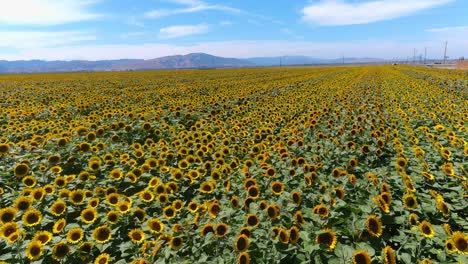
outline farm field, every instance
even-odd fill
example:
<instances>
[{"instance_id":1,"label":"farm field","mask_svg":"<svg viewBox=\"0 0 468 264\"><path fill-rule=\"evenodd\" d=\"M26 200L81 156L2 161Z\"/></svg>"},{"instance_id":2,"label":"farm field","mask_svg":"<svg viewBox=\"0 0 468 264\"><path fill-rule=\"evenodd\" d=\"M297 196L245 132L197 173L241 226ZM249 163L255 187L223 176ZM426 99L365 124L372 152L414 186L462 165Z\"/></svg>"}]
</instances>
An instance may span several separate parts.
<instances>
[{"instance_id":1,"label":"farm field","mask_svg":"<svg viewBox=\"0 0 468 264\"><path fill-rule=\"evenodd\" d=\"M0 263L365 263L468 263L468 72L402 66L369 66L365 67L331 67L194 70L140 72L6 75L0 77Z\"/></svg>"}]
</instances>

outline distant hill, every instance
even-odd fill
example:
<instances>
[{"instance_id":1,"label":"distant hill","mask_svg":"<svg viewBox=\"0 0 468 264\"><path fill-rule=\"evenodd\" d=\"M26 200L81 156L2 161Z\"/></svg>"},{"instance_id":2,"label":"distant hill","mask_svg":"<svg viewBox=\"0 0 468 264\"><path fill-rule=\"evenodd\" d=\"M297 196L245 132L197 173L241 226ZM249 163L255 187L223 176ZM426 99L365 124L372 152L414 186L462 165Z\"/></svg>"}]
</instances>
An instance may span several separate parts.
<instances>
[{"instance_id":1,"label":"distant hill","mask_svg":"<svg viewBox=\"0 0 468 264\"><path fill-rule=\"evenodd\" d=\"M321 59L304 56L259 57L246 59L228 58L215 56L204 53L192 53L185 55L177 55L145 60L141 59L129 59L111 60L89 61L83 60L61 61L28 60L12 61L0 60L0 73L24 73L47 72L66 72L89 71L118 71L139 70L162 69L177 69L200 68L231 68L265 66L292 65L342 64L343 58L333 59ZM374 58L345 58L345 63L381 63L385 60Z\"/></svg>"},{"instance_id":2,"label":"distant hill","mask_svg":"<svg viewBox=\"0 0 468 264\"><path fill-rule=\"evenodd\" d=\"M132 70L155 69L172 69L195 68L219 68L240 67L255 66L255 64L249 61L240 59L219 57L203 53L192 53L185 55L180 55L168 56L159 58L140 61L123 63L114 65L110 68L113 70Z\"/></svg>"}]
</instances>

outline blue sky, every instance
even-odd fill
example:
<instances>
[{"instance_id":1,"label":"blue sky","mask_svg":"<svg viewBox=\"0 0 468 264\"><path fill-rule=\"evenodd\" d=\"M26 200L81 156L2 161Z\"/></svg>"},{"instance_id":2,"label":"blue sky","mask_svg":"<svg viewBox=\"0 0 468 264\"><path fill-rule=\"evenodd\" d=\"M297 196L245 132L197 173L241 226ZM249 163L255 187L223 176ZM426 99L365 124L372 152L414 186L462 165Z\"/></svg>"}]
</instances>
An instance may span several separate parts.
<instances>
[{"instance_id":1,"label":"blue sky","mask_svg":"<svg viewBox=\"0 0 468 264\"><path fill-rule=\"evenodd\" d=\"M468 1L464 0L296 0L230 0L226 1L212 0L0 0L0 60L35 59L57 60L86 59L91 60L129 58L152 58L169 55L203 52L221 56L242 58L264 56L303 55L320 58L355 57L376 57L390 59L412 57L414 48L421 55L426 47L429 58L439 58L443 56L444 41L448 41L448 56L452 58L468 57Z\"/></svg>"}]
</instances>

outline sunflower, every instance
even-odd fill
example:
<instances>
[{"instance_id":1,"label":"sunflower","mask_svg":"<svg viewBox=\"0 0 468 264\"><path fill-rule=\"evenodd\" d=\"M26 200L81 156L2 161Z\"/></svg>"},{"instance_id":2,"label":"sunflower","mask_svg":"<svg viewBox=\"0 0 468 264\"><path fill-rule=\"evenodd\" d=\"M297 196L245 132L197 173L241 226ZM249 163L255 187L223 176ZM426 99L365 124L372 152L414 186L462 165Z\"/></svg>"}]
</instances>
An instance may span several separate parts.
<instances>
[{"instance_id":1,"label":"sunflower","mask_svg":"<svg viewBox=\"0 0 468 264\"><path fill-rule=\"evenodd\" d=\"M246 252L241 252L238 257L237 260L238 264L250 264L250 257L248 253Z\"/></svg>"},{"instance_id":2,"label":"sunflower","mask_svg":"<svg viewBox=\"0 0 468 264\"><path fill-rule=\"evenodd\" d=\"M60 216L66 212L67 208L65 201L64 201L60 199L56 201L55 201L50 208L51 213L55 216Z\"/></svg>"},{"instance_id":3,"label":"sunflower","mask_svg":"<svg viewBox=\"0 0 468 264\"><path fill-rule=\"evenodd\" d=\"M292 226L289 231L289 239L292 244L296 244L299 241L300 237L299 231L300 232L299 228L296 226Z\"/></svg>"},{"instance_id":4,"label":"sunflower","mask_svg":"<svg viewBox=\"0 0 468 264\"><path fill-rule=\"evenodd\" d=\"M231 198L230 201L231 207L234 209L238 209L240 205L240 201L238 197L236 196L235 196Z\"/></svg>"},{"instance_id":5,"label":"sunflower","mask_svg":"<svg viewBox=\"0 0 468 264\"><path fill-rule=\"evenodd\" d=\"M40 224L42 220L42 213L38 210L34 209L30 209L26 211L22 217L22 220L25 225L29 227L35 226Z\"/></svg>"},{"instance_id":6,"label":"sunflower","mask_svg":"<svg viewBox=\"0 0 468 264\"><path fill-rule=\"evenodd\" d=\"M199 207L197 202L196 201L192 201L188 203L187 208L189 212L193 214L194 213L198 211Z\"/></svg>"},{"instance_id":7,"label":"sunflower","mask_svg":"<svg viewBox=\"0 0 468 264\"><path fill-rule=\"evenodd\" d=\"M159 233L163 231L164 229L164 225L159 219L155 218L152 218L148 220L147 224L149 228L152 233Z\"/></svg>"},{"instance_id":8,"label":"sunflower","mask_svg":"<svg viewBox=\"0 0 468 264\"><path fill-rule=\"evenodd\" d=\"M118 211L122 214L126 214L131 211L131 206L130 202L126 201L120 201L117 205L116 207Z\"/></svg>"},{"instance_id":9,"label":"sunflower","mask_svg":"<svg viewBox=\"0 0 468 264\"><path fill-rule=\"evenodd\" d=\"M315 239L316 244L322 244L328 246L329 250L333 250L335 248L337 241L337 239L334 231L328 228L326 228L322 230L322 232L317 235Z\"/></svg>"},{"instance_id":10,"label":"sunflower","mask_svg":"<svg viewBox=\"0 0 468 264\"><path fill-rule=\"evenodd\" d=\"M408 220L411 225L418 225L419 223L418 216L416 214L412 213L408 216Z\"/></svg>"},{"instance_id":11,"label":"sunflower","mask_svg":"<svg viewBox=\"0 0 468 264\"><path fill-rule=\"evenodd\" d=\"M165 193L161 193L158 195L158 199L159 203L164 204L166 204L169 200L169 196Z\"/></svg>"},{"instance_id":12,"label":"sunflower","mask_svg":"<svg viewBox=\"0 0 468 264\"><path fill-rule=\"evenodd\" d=\"M429 222L425 220L419 224L419 227L424 237L425 236L426 238L430 238L434 236L435 232L430 222Z\"/></svg>"},{"instance_id":13,"label":"sunflower","mask_svg":"<svg viewBox=\"0 0 468 264\"><path fill-rule=\"evenodd\" d=\"M458 252L457 251L457 249L453 240L452 239L448 239L447 241L446 239L445 246L446 250L450 253Z\"/></svg>"},{"instance_id":14,"label":"sunflower","mask_svg":"<svg viewBox=\"0 0 468 264\"><path fill-rule=\"evenodd\" d=\"M142 191L139 194L140 199L144 202L148 203L154 200L155 197L153 193L150 191L146 189Z\"/></svg>"},{"instance_id":15,"label":"sunflower","mask_svg":"<svg viewBox=\"0 0 468 264\"><path fill-rule=\"evenodd\" d=\"M407 166L408 162L406 159L407 158L402 157L398 157L395 162L396 166L400 168L403 168Z\"/></svg>"},{"instance_id":16,"label":"sunflower","mask_svg":"<svg viewBox=\"0 0 468 264\"><path fill-rule=\"evenodd\" d=\"M442 214L445 218L448 218L450 214L450 210L447 204L442 200L438 199L436 202L436 207Z\"/></svg>"},{"instance_id":17,"label":"sunflower","mask_svg":"<svg viewBox=\"0 0 468 264\"><path fill-rule=\"evenodd\" d=\"M124 174L123 173L120 169L114 169L109 173L109 177L112 179L117 180L117 181L122 179Z\"/></svg>"},{"instance_id":18,"label":"sunflower","mask_svg":"<svg viewBox=\"0 0 468 264\"><path fill-rule=\"evenodd\" d=\"M36 201L41 201L44 197L46 195L46 191L42 188L37 188L33 190L32 189L31 196L34 200L34 201L38 202Z\"/></svg>"},{"instance_id":19,"label":"sunflower","mask_svg":"<svg viewBox=\"0 0 468 264\"><path fill-rule=\"evenodd\" d=\"M259 218L254 214L248 214L246 218L246 224L251 227L255 227L258 226L259 222Z\"/></svg>"},{"instance_id":20,"label":"sunflower","mask_svg":"<svg viewBox=\"0 0 468 264\"><path fill-rule=\"evenodd\" d=\"M17 198L14 203L14 207L19 210L24 211L28 210L31 207L32 203L32 199L29 197L25 196L21 196Z\"/></svg>"},{"instance_id":21,"label":"sunflower","mask_svg":"<svg viewBox=\"0 0 468 264\"><path fill-rule=\"evenodd\" d=\"M451 238L455 246L458 253L461 254L465 255L468 254L468 236L463 233L464 232L457 231L455 233L454 231Z\"/></svg>"},{"instance_id":22,"label":"sunflower","mask_svg":"<svg viewBox=\"0 0 468 264\"><path fill-rule=\"evenodd\" d=\"M272 220L276 219L279 215L279 209L277 205L273 204L267 206L266 210L268 217Z\"/></svg>"},{"instance_id":23,"label":"sunflower","mask_svg":"<svg viewBox=\"0 0 468 264\"><path fill-rule=\"evenodd\" d=\"M72 244L76 244L82 240L84 236L84 232L83 231L80 227L76 227L69 230L67 234L67 241Z\"/></svg>"},{"instance_id":24,"label":"sunflower","mask_svg":"<svg viewBox=\"0 0 468 264\"><path fill-rule=\"evenodd\" d=\"M101 226L100 226L95 229L94 230L92 234L93 239L98 243L101 244L107 243L111 238L112 236L112 231L107 225L103 225Z\"/></svg>"},{"instance_id":25,"label":"sunflower","mask_svg":"<svg viewBox=\"0 0 468 264\"><path fill-rule=\"evenodd\" d=\"M28 175L29 176L25 176L22 180L22 183L27 187L33 188L31 187L33 187L37 184L37 180L34 176Z\"/></svg>"},{"instance_id":26,"label":"sunflower","mask_svg":"<svg viewBox=\"0 0 468 264\"><path fill-rule=\"evenodd\" d=\"M244 235L250 238L252 234L251 229L250 231L249 227L242 227L239 232L240 235Z\"/></svg>"},{"instance_id":27,"label":"sunflower","mask_svg":"<svg viewBox=\"0 0 468 264\"><path fill-rule=\"evenodd\" d=\"M355 251L352 257L352 263L355 264L371 264L371 258L367 252L363 250Z\"/></svg>"},{"instance_id":28,"label":"sunflower","mask_svg":"<svg viewBox=\"0 0 468 264\"><path fill-rule=\"evenodd\" d=\"M370 215L367 219L366 224L367 230L369 233L371 235L375 237L380 237L382 234L382 223L379 217L375 215Z\"/></svg>"},{"instance_id":29,"label":"sunflower","mask_svg":"<svg viewBox=\"0 0 468 264\"><path fill-rule=\"evenodd\" d=\"M395 264L397 263L394 250L393 250L391 246L387 246L383 249L382 254L382 255L384 262L384 264Z\"/></svg>"},{"instance_id":30,"label":"sunflower","mask_svg":"<svg viewBox=\"0 0 468 264\"><path fill-rule=\"evenodd\" d=\"M208 223L206 224L201 228L200 232L202 236L206 236L209 233L213 233L215 232L214 225L212 223Z\"/></svg>"},{"instance_id":31,"label":"sunflower","mask_svg":"<svg viewBox=\"0 0 468 264\"><path fill-rule=\"evenodd\" d=\"M300 225L305 223L305 220L303 216L302 211L296 211L295 216L294 214L297 223Z\"/></svg>"},{"instance_id":32,"label":"sunflower","mask_svg":"<svg viewBox=\"0 0 468 264\"><path fill-rule=\"evenodd\" d=\"M137 221L142 222L145 220L146 216L146 211L143 209L139 207L137 207L133 212L133 214L132 212L133 217L137 219Z\"/></svg>"},{"instance_id":33,"label":"sunflower","mask_svg":"<svg viewBox=\"0 0 468 264\"><path fill-rule=\"evenodd\" d=\"M4 155L8 153L10 150L10 145L6 143L0 143L0 155Z\"/></svg>"},{"instance_id":34,"label":"sunflower","mask_svg":"<svg viewBox=\"0 0 468 264\"><path fill-rule=\"evenodd\" d=\"M110 259L110 255L106 253L102 253L94 260L94 264L108 264Z\"/></svg>"},{"instance_id":35,"label":"sunflower","mask_svg":"<svg viewBox=\"0 0 468 264\"><path fill-rule=\"evenodd\" d=\"M227 233L229 229L229 226L227 224L220 222L222 223L217 224L215 228L215 234L219 237L224 237Z\"/></svg>"},{"instance_id":36,"label":"sunflower","mask_svg":"<svg viewBox=\"0 0 468 264\"><path fill-rule=\"evenodd\" d=\"M69 198L73 204L77 205L82 203L85 199L86 198L85 194L83 190L74 190L70 192L69 197Z\"/></svg>"},{"instance_id":37,"label":"sunflower","mask_svg":"<svg viewBox=\"0 0 468 264\"><path fill-rule=\"evenodd\" d=\"M60 261L64 259L69 254L71 249L70 248L66 242L62 241L63 242L59 242L52 247L52 258L53 258L58 261Z\"/></svg>"},{"instance_id":38,"label":"sunflower","mask_svg":"<svg viewBox=\"0 0 468 264\"><path fill-rule=\"evenodd\" d=\"M175 217L176 215L176 211L172 206L172 205L168 206L163 209L163 214L165 218L169 220Z\"/></svg>"},{"instance_id":39,"label":"sunflower","mask_svg":"<svg viewBox=\"0 0 468 264\"><path fill-rule=\"evenodd\" d=\"M120 218L119 212L114 210L110 210L106 215L106 221L111 224L114 224L118 222Z\"/></svg>"},{"instance_id":40,"label":"sunflower","mask_svg":"<svg viewBox=\"0 0 468 264\"><path fill-rule=\"evenodd\" d=\"M258 198L260 195L260 188L259 190L258 186L254 185L255 186L250 186L247 191L250 197L254 198Z\"/></svg>"},{"instance_id":41,"label":"sunflower","mask_svg":"<svg viewBox=\"0 0 468 264\"><path fill-rule=\"evenodd\" d=\"M88 259L92 254L92 250L94 246L94 243L92 242L83 242L78 246L77 251L77 252L82 260L84 261Z\"/></svg>"},{"instance_id":42,"label":"sunflower","mask_svg":"<svg viewBox=\"0 0 468 264\"><path fill-rule=\"evenodd\" d=\"M138 244L142 243L145 238L145 233L140 229L132 229L128 234L132 241Z\"/></svg>"},{"instance_id":43,"label":"sunflower","mask_svg":"<svg viewBox=\"0 0 468 264\"><path fill-rule=\"evenodd\" d=\"M273 194L278 195L279 195L284 191L284 187L281 181L276 181L271 184L271 189L273 193Z\"/></svg>"},{"instance_id":44,"label":"sunflower","mask_svg":"<svg viewBox=\"0 0 468 264\"><path fill-rule=\"evenodd\" d=\"M19 230L16 231L10 234L7 238L8 239L6 239L9 244L12 244L16 242L20 239L21 239L21 238L23 234L23 232Z\"/></svg>"},{"instance_id":45,"label":"sunflower","mask_svg":"<svg viewBox=\"0 0 468 264\"><path fill-rule=\"evenodd\" d=\"M32 241L37 241L43 246L47 244L52 240L53 236L53 234L48 231L39 231L34 234Z\"/></svg>"},{"instance_id":46,"label":"sunflower","mask_svg":"<svg viewBox=\"0 0 468 264\"><path fill-rule=\"evenodd\" d=\"M21 178L27 175L30 169L28 165L24 163L18 163L14 168L14 173L16 176Z\"/></svg>"},{"instance_id":47,"label":"sunflower","mask_svg":"<svg viewBox=\"0 0 468 264\"><path fill-rule=\"evenodd\" d=\"M209 214L211 218L216 218L219 213L221 212L221 208L219 204L220 203L214 202L213 202L209 205L208 210Z\"/></svg>"},{"instance_id":48,"label":"sunflower","mask_svg":"<svg viewBox=\"0 0 468 264\"><path fill-rule=\"evenodd\" d=\"M0 237L5 239L9 237L12 234L21 230L16 222L10 222L5 224L0 228Z\"/></svg>"},{"instance_id":49,"label":"sunflower","mask_svg":"<svg viewBox=\"0 0 468 264\"><path fill-rule=\"evenodd\" d=\"M65 219L63 218L62 218L55 222L55 224L53 226L53 233L56 234L61 233L64 229L66 225L67 224Z\"/></svg>"},{"instance_id":50,"label":"sunflower","mask_svg":"<svg viewBox=\"0 0 468 264\"><path fill-rule=\"evenodd\" d=\"M442 225L442 226L444 230L448 236L452 236L453 234L452 228L451 228L450 224L446 223L445 223L443 224Z\"/></svg>"},{"instance_id":51,"label":"sunflower","mask_svg":"<svg viewBox=\"0 0 468 264\"><path fill-rule=\"evenodd\" d=\"M34 241L34 240L30 242L26 248L25 252L28 259L33 261L37 260L42 256L43 250L42 244L38 241Z\"/></svg>"},{"instance_id":52,"label":"sunflower","mask_svg":"<svg viewBox=\"0 0 468 264\"><path fill-rule=\"evenodd\" d=\"M412 193L406 193L403 197L403 203L406 208L410 210L417 208L418 204L415 195Z\"/></svg>"},{"instance_id":53,"label":"sunflower","mask_svg":"<svg viewBox=\"0 0 468 264\"><path fill-rule=\"evenodd\" d=\"M10 222L12 222L16 219L16 215L18 211L16 208L10 207L6 207L8 208L4 208L0 209L0 223L3 224Z\"/></svg>"},{"instance_id":54,"label":"sunflower","mask_svg":"<svg viewBox=\"0 0 468 264\"><path fill-rule=\"evenodd\" d=\"M107 195L106 196L106 201L109 205L114 206L116 206L118 203L120 199L120 195L117 193L111 193Z\"/></svg>"},{"instance_id":55,"label":"sunflower","mask_svg":"<svg viewBox=\"0 0 468 264\"><path fill-rule=\"evenodd\" d=\"M182 237L173 237L170 241L169 245L172 250L176 251L180 249L183 245L183 241Z\"/></svg>"},{"instance_id":56,"label":"sunflower","mask_svg":"<svg viewBox=\"0 0 468 264\"><path fill-rule=\"evenodd\" d=\"M284 244L288 244L289 240L289 235L287 231L285 229L281 228L280 228L278 232L278 237L280 242Z\"/></svg>"},{"instance_id":57,"label":"sunflower","mask_svg":"<svg viewBox=\"0 0 468 264\"><path fill-rule=\"evenodd\" d=\"M317 205L312 209L313 213L314 213L318 215L322 218L324 218L328 217L330 212L327 206L321 205Z\"/></svg>"},{"instance_id":58,"label":"sunflower","mask_svg":"<svg viewBox=\"0 0 468 264\"><path fill-rule=\"evenodd\" d=\"M204 181L206 182L202 182L199 189L201 193L208 194L213 192L215 187L214 183L209 181Z\"/></svg>"},{"instance_id":59,"label":"sunflower","mask_svg":"<svg viewBox=\"0 0 468 264\"><path fill-rule=\"evenodd\" d=\"M300 204L302 200L301 193L298 191L293 191L291 194L291 200L292 200L294 204L299 205L300 205Z\"/></svg>"},{"instance_id":60,"label":"sunflower","mask_svg":"<svg viewBox=\"0 0 468 264\"><path fill-rule=\"evenodd\" d=\"M235 249L240 252L246 251L249 247L250 243L249 239L246 235L242 234L238 236L235 242Z\"/></svg>"}]
</instances>

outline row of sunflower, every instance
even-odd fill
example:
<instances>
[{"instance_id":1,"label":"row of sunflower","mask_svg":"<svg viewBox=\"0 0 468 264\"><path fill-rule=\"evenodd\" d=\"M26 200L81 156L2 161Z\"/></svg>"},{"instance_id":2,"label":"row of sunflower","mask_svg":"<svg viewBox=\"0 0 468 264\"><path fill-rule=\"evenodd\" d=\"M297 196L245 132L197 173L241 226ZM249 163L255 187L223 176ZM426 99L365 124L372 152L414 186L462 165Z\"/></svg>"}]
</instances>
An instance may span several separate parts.
<instances>
[{"instance_id":1,"label":"row of sunflower","mask_svg":"<svg viewBox=\"0 0 468 264\"><path fill-rule=\"evenodd\" d=\"M467 179L468 156L467 127L464 121L468 119L466 75L460 72L386 66L382 67L342 67L149 72L65 74L2 76L0 112L0 260L9 263L181 263L429 263L468 262Z\"/></svg>"}]
</instances>

